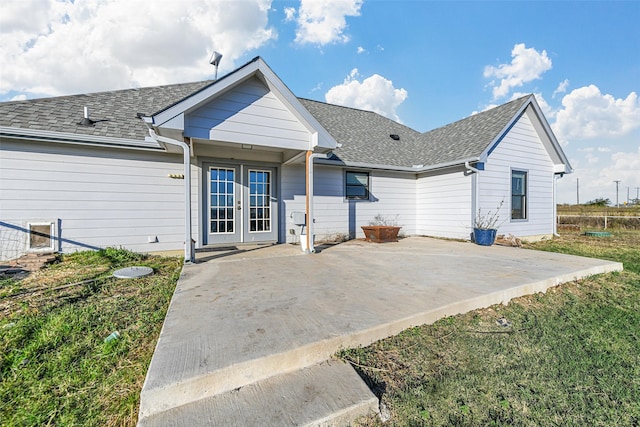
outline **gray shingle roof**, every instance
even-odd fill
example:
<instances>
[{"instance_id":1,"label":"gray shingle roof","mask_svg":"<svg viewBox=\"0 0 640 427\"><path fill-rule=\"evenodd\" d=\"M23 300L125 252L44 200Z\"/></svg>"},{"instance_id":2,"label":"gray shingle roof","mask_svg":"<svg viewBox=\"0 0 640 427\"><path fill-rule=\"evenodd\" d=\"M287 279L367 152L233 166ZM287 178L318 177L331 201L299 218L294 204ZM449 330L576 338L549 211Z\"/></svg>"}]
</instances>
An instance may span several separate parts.
<instances>
[{"instance_id":1,"label":"gray shingle roof","mask_svg":"<svg viewBox=\"0 0 640 427\"><path fill-rule=\"evenodd\" d=\"M299 100L330 134L343 146L334 151L334 155L346 163L368 163L382 165L410 167L414 165L439 165L478 157L510 122L530 96L529 95L423 134L376 113L303 99ZM400 135L400 140L396 141L390 138L390 134Z\"/></svg>"},{"instance_id":2,"label":"gray shingle roof","mask_svg":"<svg viewBox=\"0 0 640 427\"><path fill-rule=\"evenodd\" d=\"M437 165L462 161L479 156L514 117L529 97L527 96L425 133L421 133L376 113L299 98L302 104L334 138L342 146L333 152L336 157L348 164L359 163L410 168L414 165ZM69 96L0 103L0 126L83 135L98 136L144 141L147 132L146 125L137 117L137 113L148 115L159 111L212 84L212 81L197 82ZM94 126L84 126L77 124L82 120L84 106L89 107L91 120L97 121ZM399 135L399 140L391 139L390 134Z\"/></svg>"},{"instance_id":3,"label":"gray shingle roof","mask_svg":"<svg viewBox=\"0 0 640 427\"><path fill-rule=\"evenodd\" d=\"M356 162L395 166L413 166L415 160L411 152L408 148L413 146L421 136L419 132L373 112L355 109L304 99L299 99L303 105L342 147L334 150L334 154L340 159L346 162ZM401 138L397 141L391 139L390 134L396 134Z\"/></svg>"},{"instance_id":4,"label":"gray shingle roof","mask_svg":"<svg viewBox=\"0 0 640 427\"><path fill-rule=\"evenodd\" d=\"M509 124L531 95L527 95L491 109L471 116L425 133L422 135L420 143L416 148L415 157L424 159L424 165L437 165L480 156L488 147L505 127Z\"/></svg>"},{"instance_id":5,"label":"gray shingle roof","mask_svg":"<svg viewBox=\"0 0 640 427\"><path fill-rule=\"evenodd\" d=\"M178 101L212 83L211 81L198 82L96 93L0 103L0 126L76 134L139 140L143 140L148 133L144 123L137 117L137 113L150 114ZM85 106L89 107L91 119L98 122L93 126L83 126L78 124L83 118Z\"/></svg>"}]
</instances>

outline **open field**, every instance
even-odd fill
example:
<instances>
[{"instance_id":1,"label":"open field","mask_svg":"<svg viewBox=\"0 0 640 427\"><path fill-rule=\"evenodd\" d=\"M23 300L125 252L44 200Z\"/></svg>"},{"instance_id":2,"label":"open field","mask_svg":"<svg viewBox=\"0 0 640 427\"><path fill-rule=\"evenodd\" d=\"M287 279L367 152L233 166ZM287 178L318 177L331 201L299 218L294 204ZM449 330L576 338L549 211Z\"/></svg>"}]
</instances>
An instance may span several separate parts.
<instances>
[{"instance_id":1,"label":"open field","mask_svg":"<svg viewBox=\"0 0 640 427\"><path fill-rule=\"evenodd\" d=\"M620 232L609 238L591 238L575 233L552 241L540 242L529 247L623 261L626 272L603 275L553 288L546 293L517 298L507 306L500 305L441 320L432 325L414 328L365 348L346 350L339 356L353 364L380 397L389 419L385 425L375 416L361 421L361 425L437 426L478 426L495 425L550 426L561 425L640 426L640 232Z\"/></svg>"},{"instance_id":2,"label":"open field","mask_svg":"<svg viewBox=\"0 0 640 427\"><path fill-rule=\"evenodd\" d=\"M640 230L640 206L634 206L617 208L613 207L590 206L580 205L559 205L557 211L559 227L561 230L567 226L574 227L581 231L590 230L619 229Z\"/></svg>"}]
</instances>

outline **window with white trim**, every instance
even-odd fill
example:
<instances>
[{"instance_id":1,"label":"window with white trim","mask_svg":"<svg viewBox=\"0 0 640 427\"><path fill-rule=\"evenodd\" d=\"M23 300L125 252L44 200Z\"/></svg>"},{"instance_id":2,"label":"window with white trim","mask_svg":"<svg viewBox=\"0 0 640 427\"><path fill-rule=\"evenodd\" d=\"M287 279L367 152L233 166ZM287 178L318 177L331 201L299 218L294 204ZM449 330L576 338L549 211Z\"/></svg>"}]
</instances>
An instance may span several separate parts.
<instances>
[{"instance_id":1,"label":"window with white trim","mask_svg":"<svg viewBox=\"0 0 640 427\"><path fill-rule=\"evenodd\" d=\"M345 180L345 194L347 199L356 199L365 200L369 199L369 180L370 176L368 172L346 171Z\"/></svg>"},{"instance_id":2,"label":"window with white trim","mask_svg":"<svg viewBox=\"0 0 640 427\"><path fill-rule=\"evenodd\" d=\"M511 170L511 220L522 220L527 219L527 172L525 171Z\"/></svg>"}]
</instances>

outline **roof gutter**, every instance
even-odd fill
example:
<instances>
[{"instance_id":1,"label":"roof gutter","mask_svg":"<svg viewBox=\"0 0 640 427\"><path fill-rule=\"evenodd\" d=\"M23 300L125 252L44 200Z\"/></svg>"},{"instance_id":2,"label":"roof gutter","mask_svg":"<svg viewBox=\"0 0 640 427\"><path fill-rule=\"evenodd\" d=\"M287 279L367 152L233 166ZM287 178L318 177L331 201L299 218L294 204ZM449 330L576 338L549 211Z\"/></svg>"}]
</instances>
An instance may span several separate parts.
<instances>
[{"instance_id":1,"label":"roof gutter","mask_svg":"<svg viewBox=\"0 0 640 427\"><path fill-rule=\"evenodd\" d=\"M39 130L0 126L0 136L9 138L35 140L39 141L100 146L159 151L163 149L156 143L150 143L149 141L130 139L109 137L96 135L91 135Z\"/></svg>"},{"instance_id":2,"label":"roof gutter","mask_svg":"<svg viewBox=\"0 0 640 427\"><path fill-rule=\"evenodd\" d=\"M419 173L457 166L465 165L469 163L481 161L479 157L470 157L463 159L431 165L414 165L410 167L402 166L376 164L361 162L347 162L340 160L339 161L320 158L317 159L317 163L321 164L337 166L343 166L357 168L376 169L403 172Z\"/></svg>"},{"instance_id":3,"label":"roof gutter","mask_svg":"<svg viewBox=\"0 0 640 427\"><path fill-rule=\"evenodd\" d=\"M465 161L465 163L464 164L466 169L470 171L475 173L479 173L479 169L476 168L471 166L469 161Z\"/></svg>"},{"instance_id":4,"label":"roof gutter","mask_svg":"<svg viewBox=\"0 0 640 427\"><path fill-rule=\"evenodd\" d=\"M150 126L149 129L150 138L159 143L163 143L180 147L183 151L184 179L184 198L185 232L184 262L187 263L195 262L195 257L193 252L191 232L192 225L191 222L191 186L190 147L184 142L158 135Z\"/></svg>"}]
</instances>

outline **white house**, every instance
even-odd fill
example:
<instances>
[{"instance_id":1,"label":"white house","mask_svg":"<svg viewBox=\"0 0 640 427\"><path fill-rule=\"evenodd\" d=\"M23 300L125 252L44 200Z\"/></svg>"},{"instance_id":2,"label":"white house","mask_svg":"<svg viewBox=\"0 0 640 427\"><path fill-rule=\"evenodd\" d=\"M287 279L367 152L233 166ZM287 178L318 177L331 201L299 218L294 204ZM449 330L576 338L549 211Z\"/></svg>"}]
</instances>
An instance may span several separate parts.
<instances>
[{"instance_id":1,"label":"white house","mask_svg":"<svg viewBox=\"0 0 640 427\"><path fill-rule=\"evenodd\" d=\"M469 239L477 210L485 212L501 206L499 232L530 239L554 234L556 178L573 170L532 94L423 134L375 113L297 98L259 56L219 80L70 96L0 103L0 259L11 259L30 251L70 251L116 246L142 252L184 250L188 259L192 256L189 238L195 240L195 248L256 242L297 242L305 228L319 240L341 236L362 237L360 229L378 214L395 217L405 234Z\"/></svg>"}]
</instances>

